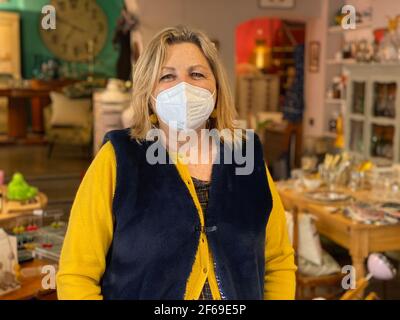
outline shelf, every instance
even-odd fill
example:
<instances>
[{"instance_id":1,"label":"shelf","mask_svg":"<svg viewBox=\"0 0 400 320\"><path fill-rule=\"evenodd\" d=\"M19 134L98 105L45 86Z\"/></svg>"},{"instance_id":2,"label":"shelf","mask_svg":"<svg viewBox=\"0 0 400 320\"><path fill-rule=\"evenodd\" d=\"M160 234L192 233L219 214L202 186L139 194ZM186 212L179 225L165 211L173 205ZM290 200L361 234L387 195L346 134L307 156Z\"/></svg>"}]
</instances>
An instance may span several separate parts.
<instances>
[{"instance_id":1,"label":"shelf","mask_svg":"<svg viewBox=\"0 0 400 320\"><path fill-rule=\"evenodd\" d=\"M326 98L325 101L327 104L341 104L341 105L346 103L346 100L342 99L336 99Z\"/></svg>"},{"instance_id":2,"label":"shelf","mask_svg":"<svg viewBox=\"0 0 400 320\"><path fill-rule=\"evenodd\" d=\"M352 65L357 64L356 60L352 59L344 59L340 60L334 59L328 59L327 62L328 65Z\"/></svg>"},{"instance_id":3,"label":"shelf","mask_svg":"<svg viewBox=\"0 0 400 320\"><path fill-rule=\"evenodd\" d=\"M294 51L294 47L273 47L272 50L273 53L293 53Z\"/></svg>"},{"instance_id":4,"label":"shelf","mask_svg":"<svg viewBox=\"0 0 400 320\"><path fill-rule=\"evenodd\" d=\"M349 117L350 120L358 121L360 122L365 121L365 116L362 114L351 114Z\"/></svg>"},{"instance_id":5,"label":"shelf","mask_svg":"<svg viewBox=\"0 0 400 320\"><path fill-rule=\"evenodd\" d=\"M366 67L400 67L400 62L388 62L384 63L372 62L358 62L354 59L340 60L333 59L329 59L326 61L327 65L334 66L345 66Z\"/></svg>"},{"instance_id":6,"label":"shelf","mask_svg":"<svg viewBox=\"0 0 400 320\"><path fill-rule=\"evenodd\" d=\"M363 63L357 62L355 63L344 63L343 65L352 67L354 66L358 68L362 68L381 67L400 67L400 62L386 62L382 63L376 62L368 62L370 63L365 62Z\"/></svg>"},{"instance_id":7,"label":"shelf","mask_svg":"<svg viewBox=\"0 0 400 320\"><path fill-rule=\"evenodd\" d=\"M389 126L387 125L394 126L396 125L396 121L395 118L379 117L377 117L371 116L370 119L371 124L378 125Z\"/></svg>"},{"instance_id":8,"label":"shelf","mask_svg":"<svg viewBox=\"0 0 400 320\"><path fill-rule=\"evenodd\" d=\"M372 28L372 23L368 22L369 23L357 23L355 29L343 29L341 25L334 26L328 27L328 33L333 34L341 34L347 32L355 32L364 29Z\"/></svg>"},{"instance_id":9,"label":"shelf","mask_svg":"<svg viewBox=\"0 0 400 320\"><path fill-rule=\"evenodd\" d=\"M336 140L337 135L336 133L328 131L325 131L323 134L324 136L330 138L335 138Z\"/></svg>"},{"instance_id":10,"label":"shelf","mask_svg":"<svg viewBox=\"0 0 400 320\"><path fill-rule=\"evenodd\" d=\"M278 58L274 60L279 60L280 64L286 65L289 64L294 64L295 62L295 60L291 58Z\"/></svg>"},{"instance_id":11,"label":"shelf","mask_svg":"<svg viewBox=\"0 0 400 320\"><path fill-rule=\"evenodd\" d=\"M370 160L378 167L384 167L391 166L393 164L393 160L388 158L383 157L379 157L373 156L370 155Z\"/></svg>"}]
</instances>

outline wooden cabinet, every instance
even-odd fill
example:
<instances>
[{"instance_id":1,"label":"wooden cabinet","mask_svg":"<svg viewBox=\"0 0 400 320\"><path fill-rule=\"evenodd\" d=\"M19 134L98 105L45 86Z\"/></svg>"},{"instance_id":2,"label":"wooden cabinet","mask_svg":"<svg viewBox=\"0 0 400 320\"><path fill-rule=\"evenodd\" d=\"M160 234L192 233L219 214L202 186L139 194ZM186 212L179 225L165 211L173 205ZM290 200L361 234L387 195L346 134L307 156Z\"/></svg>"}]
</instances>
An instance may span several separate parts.
<instances>
[{"instance_id":1,"label":"wooden cabinet","mask_svg":"<svg viewBox=\"0 0 400 320\"><path fill-rule=\"evenodd\" d=\"M19 26L20 18L17 13L5 12L0 12L0 37L1 41L0 50L0 75L3 74L11 75L17 79L21 78L21 66L20 43L20 24Z\"/></svg>"},{"instance_id":2,"label":"wooden cabinet","mask_svg":"<svg viewBox=\"0 0 400 320\"><path fill-rule=\"evenodd\" d=\"M345 122L346 148L373 160L389 162L400 162L400 64L363 64L346 67L349 73Z\"/></svg>"},{"instance_id":3,"label":"wooden cabinet","mask_svg":"<svg viewBox=\"0 0 400 320\"><path fill-rule=\"evenodd\" d=\"M239 76L237 81L237 106L240 119L246 119L249 113L255 115L259 112L266 111L279 111L279 95L280 87L279 83L280 79L278 75L247 75L243 76Z\"/></svg>"}]
</instances>

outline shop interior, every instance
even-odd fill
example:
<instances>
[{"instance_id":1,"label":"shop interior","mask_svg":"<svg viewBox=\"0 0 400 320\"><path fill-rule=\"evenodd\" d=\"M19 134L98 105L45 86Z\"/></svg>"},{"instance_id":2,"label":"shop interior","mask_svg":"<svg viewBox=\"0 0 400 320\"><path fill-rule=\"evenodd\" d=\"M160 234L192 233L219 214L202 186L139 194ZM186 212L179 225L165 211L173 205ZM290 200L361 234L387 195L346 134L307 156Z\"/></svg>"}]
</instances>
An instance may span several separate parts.
<instances>
[{"instance_id":1,"label":"shop interior","mask_svg":"<svg viewBox=\"0 0 400 320\"><path fill-rule=\"evenodd\" d=\"M41 284L41 265L57 265L72 204L79 185L88 167L100 148L107 131L130 127L131 71L147 43L161 28L183 24L205 31L217 47L228 74L238 116L237 121L242 128L255 130L262 142L267 163L285 207L288 231L296 253L297 275L296 299L371 300L400 299L400 89L400 3L395 0L169 0L167 6L164 0L0 0L0 299L56 299L56 289L42 289ZM52 24L49 5L56 9L56 29L45 29L42 24ZM344 284L350 271L356 274L354 286Z\"/></svg>"}]
</instances>

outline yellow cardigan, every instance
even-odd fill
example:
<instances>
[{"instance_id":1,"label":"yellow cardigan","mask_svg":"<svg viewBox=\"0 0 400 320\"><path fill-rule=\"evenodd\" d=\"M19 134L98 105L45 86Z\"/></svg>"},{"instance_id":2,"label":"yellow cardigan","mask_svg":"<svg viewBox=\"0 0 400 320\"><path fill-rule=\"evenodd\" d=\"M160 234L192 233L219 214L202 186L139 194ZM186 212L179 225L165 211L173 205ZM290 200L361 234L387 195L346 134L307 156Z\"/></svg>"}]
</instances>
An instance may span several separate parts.
<instances>
[{"instance_id":1,"label":"yellow cardigan","mask_svg":"<svg viewBox=\"0 0 400 320\"><path fill-rule=\"evenodd\" d=\"M67 232L62 250L57 278L58 299L102 299L100 281L106 267L106 256L113 238L113 223L112 204L116 181L116 159L112 144L108 141L101 149L89 168L78 190L72 209ZM267 169L268 179L273 201L273 208L267 225L265 247L266 264L265 269L265 281L264 298L268 300L273 299L294 299L295 289L295 275L294 252L288 238L284 209L271 177ZM185 299L198 299L207 278L214 299L221 299L214 271L212 254L209 248L206 236L202 233L195 260L186 288ZM188 188L198 211L201 223L204 226L204 219L202 210L186 166L176 160L176 165L182 179Z\"/></svg>"}]
</instances>

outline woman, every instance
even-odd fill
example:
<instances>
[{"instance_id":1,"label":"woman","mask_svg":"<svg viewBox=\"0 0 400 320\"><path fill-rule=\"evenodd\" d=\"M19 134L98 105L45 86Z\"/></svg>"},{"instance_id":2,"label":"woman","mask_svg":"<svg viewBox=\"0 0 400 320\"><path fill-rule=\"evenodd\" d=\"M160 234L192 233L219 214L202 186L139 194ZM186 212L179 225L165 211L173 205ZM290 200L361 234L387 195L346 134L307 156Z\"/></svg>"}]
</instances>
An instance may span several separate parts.
<instances>
[{"instance_id":1,"label":"woman","mask_svg":"<svg viewBox=\"0 0 400 320\"><path fill-rule=\"evenodd\" d=\"M164 29L151 41L137 63L133 79L134 87L133 102L134 114L132 127L128 130L114 131L106 136L105 143L88 170L78 191L71 213L69 225L61 255L59 272L57 277L59 299L294 299L295 277L294 253L288 239L283 207L263 159L261 146L257 138L253 139L234 130L235 109L224 71L217 55L216 48L204 34L181 27ZM237 145L253 146L249 155L253 162L252 171L238 175L239 164L234 160L229 162L224 148ZM206 128L232 133L222 137L220 143L206 136L182 141L178 136L183 132L199 133ZM150 161L151 155L158 157L163 149L167 152L169 161L164 163ZM148 138L152 128L162 133L156 142ZM159 142L163 148L153 148ZM179 148L186 143L185 152Z\"/></svg>"}]
</instances>

